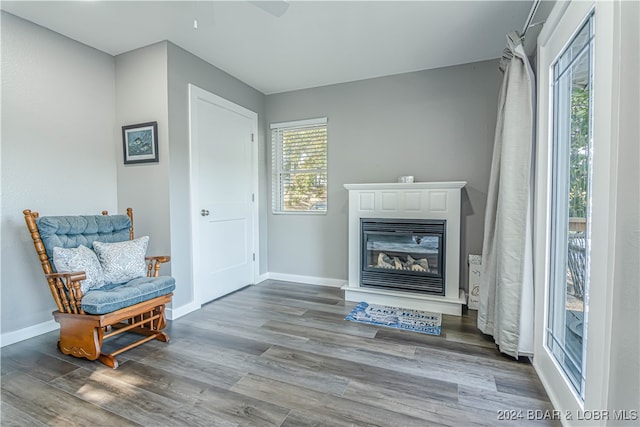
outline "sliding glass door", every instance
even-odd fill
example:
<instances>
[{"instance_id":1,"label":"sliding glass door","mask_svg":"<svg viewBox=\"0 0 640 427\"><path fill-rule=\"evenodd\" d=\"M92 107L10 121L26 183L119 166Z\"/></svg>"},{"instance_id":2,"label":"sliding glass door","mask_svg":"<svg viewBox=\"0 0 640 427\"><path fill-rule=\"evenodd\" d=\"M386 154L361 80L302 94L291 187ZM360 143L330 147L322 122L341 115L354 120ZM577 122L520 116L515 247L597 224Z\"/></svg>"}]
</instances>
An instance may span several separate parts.
<instances>
[{"instance_id":1,"label":"sliding glass door","mask_svg":"<svg viewBox=\"0 0 640 427\"><path fill-rule=\"evenodd\" d=\"M595 21L592 13L552 66L552 121L551 222L548 308L548 314L545 344L579 397L584 400L586 352L590 272L592 163L593 149L592 139L593 107L593 45L595 30Z\"/></svg>"},{"instance_id":2,"label":"sliding glass door","mask_svg":"<svg viewBox=\"0 0 640 427\"><path fill-rule=\"evenodd\" d=\"M538 143L536 149L536 192L534 222L535 329L534 366L555 407L562 415L563 425L574 425L585 411L601 411L611 407L612 341L617 335L612 323L615 316L616 252L618 241L616 231L617 205L624 194L617 192L619 177L617 165L619 143L618 128L621 118L619 107L622 94L628 91L620 77L624 71L621 50L624 46L620 23L623 1L556 1L538 38Z\"/></svg>"}]
</instances>

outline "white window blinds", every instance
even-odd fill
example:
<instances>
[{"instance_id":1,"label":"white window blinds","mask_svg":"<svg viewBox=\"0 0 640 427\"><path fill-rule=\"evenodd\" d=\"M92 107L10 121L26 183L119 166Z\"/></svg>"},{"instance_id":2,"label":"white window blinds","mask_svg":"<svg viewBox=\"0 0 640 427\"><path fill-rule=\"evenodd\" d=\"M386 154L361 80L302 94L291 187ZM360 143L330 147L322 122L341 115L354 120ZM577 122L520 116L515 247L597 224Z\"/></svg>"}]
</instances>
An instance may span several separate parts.
<instances>
[{"instance_id":1,"label":"white window blinds","mask_svg":"<svg viewBox=\"0 0 640 427\"><path fill-rule=\"evenodd\" d=\"M325 213L327 209L327 118L271 124L272 146L272 207L274 213Z\"/></svg>"}]
</instances>

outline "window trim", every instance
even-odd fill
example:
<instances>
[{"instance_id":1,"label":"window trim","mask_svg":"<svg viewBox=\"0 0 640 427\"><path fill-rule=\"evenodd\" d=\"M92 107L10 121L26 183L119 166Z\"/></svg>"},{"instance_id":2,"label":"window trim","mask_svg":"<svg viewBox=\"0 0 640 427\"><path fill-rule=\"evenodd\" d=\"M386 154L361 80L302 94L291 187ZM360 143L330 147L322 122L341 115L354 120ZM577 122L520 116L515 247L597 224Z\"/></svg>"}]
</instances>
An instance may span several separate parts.
<instances>
[{"instance_id":1,"label":"window trim","mask_svg":"<svg viewBox=\"0 0 640 427\"><path fill-rule=\"evenodd\" d=\"M326 125L328 121L326 116L321 118L292 121L276 123L270 123L270 129L272 130L278 128L278 129L283 128L298 128L322 125L322 124Z\"/></svg>"}]
</instances>

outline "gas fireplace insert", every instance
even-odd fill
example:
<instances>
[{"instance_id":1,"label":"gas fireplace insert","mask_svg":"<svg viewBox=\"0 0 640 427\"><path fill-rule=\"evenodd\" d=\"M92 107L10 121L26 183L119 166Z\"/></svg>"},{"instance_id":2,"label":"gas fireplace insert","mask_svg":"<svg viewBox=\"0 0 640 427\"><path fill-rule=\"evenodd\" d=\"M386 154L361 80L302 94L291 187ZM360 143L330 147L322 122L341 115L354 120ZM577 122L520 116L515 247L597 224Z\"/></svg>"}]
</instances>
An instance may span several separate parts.
<instances>
[{"instance_id":1,"label":"gas fireplace insert","mask_svg":"<svg viewBox=\"0 0 640 427\"><path fill-rule=\"evenodd\" d=\"M445 264L446 220L438 220L361 218L361 286L420 292L432 295L445 295Z\"/></svg>"}]
</instances>

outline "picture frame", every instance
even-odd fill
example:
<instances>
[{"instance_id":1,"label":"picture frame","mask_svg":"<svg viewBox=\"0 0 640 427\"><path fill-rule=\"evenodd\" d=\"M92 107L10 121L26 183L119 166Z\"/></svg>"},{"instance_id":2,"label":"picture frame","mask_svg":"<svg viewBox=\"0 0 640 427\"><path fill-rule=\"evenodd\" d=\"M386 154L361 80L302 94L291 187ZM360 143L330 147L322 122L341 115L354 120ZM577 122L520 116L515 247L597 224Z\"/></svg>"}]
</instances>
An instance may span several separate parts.
<instances>
[{"instance_id":1,"label":"picture frame","mask_svg":"<svg viewBox=\"0 0 640 427\"><path fill-rule=\"evenodd\" d=\"M145 123L122 126L124 164L156 163L159 162L158 147L157 121Z\"/></svg>"}]
</instances>

